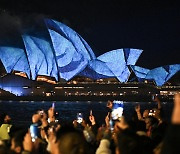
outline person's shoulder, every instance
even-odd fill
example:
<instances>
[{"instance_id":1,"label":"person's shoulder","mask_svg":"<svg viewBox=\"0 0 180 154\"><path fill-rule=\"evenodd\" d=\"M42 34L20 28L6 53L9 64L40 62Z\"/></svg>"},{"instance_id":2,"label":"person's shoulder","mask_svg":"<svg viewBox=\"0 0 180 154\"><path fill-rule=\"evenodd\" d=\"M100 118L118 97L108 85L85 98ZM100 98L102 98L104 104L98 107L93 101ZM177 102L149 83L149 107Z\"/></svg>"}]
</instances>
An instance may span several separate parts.
<instances>
[{"instance_id":1,"label":"person's shoulder","mask_svg":"<svg viewBox=\"0 0 180 154\"><path fill-rule=\"evenodd\" d=\"M5 128L12 127L12 125L10 124L3 124L2 123L1 128Z\"/></svg>"}]
</instances>

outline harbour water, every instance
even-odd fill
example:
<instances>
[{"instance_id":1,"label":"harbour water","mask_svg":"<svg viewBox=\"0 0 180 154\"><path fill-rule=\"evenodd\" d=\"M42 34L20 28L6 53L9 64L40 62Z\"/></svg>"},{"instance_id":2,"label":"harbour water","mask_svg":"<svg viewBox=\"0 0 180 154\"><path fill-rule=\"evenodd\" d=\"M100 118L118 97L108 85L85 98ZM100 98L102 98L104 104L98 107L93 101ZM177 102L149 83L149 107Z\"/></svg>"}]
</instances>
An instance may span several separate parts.
<instances>
[{"instance_id":1,"label":"harbour water","mask_svg":"<svg viewBox=\"0 0 180 154\"><path fill-rule=\"evenodd\" d=\"M54 101L55 103L55 109L59 114L57 118L59 119L60 123L68 122L72 122L76 117L77 113L79 112L83 113L84 120L88 119L89 113L91 109L96 119L96 120L100 125L104 123L104 119L108 112L108 110L106 107L106 101ZM42 109L46 111L51 107L52 103L53 102L47 101L0 101L0 113L5 113L9 114L12 118L12 123L18 126L28 127L31 123L31 118L33 113L36 113L37 110ZM156 102L124 102L124 114L129 120L135 112L134 107L138 104L140 104L142 112L145 109L151 109L158 106ZM170 120L172 110L173 106L173 102L162 102L162 105L164 113L164 117L166 120Z\"/></svg>"}]
</instances>

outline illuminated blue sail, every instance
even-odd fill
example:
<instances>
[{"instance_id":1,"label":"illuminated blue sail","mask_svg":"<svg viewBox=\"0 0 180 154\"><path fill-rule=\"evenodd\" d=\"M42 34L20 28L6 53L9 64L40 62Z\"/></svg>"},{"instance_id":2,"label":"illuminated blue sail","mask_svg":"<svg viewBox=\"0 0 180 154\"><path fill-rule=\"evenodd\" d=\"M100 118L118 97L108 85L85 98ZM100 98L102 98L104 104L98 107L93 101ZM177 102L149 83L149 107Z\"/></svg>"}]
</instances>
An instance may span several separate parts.
<instances>
[{"instance_id":1,"label":"illuminated blue sail","mask_svg":"<svg viewBox=\"0 0 180 154\"><path fill-rule=\"evenodd\" d=\"M138 66L132 65L130 66L132 70L135 74L137 78L141 80L142 78L144 80L145 79L147 75L150 70L145 68L140 67Z\"/></svg>"},{"instance_id":2,"label":"illuminated blue sail","mask_svg":"<svg viewBox=\"0 0 180 154\"><path fill-rule=\"evenodd\" d=\"M95 58L94 54L90 48L84 40L78 34L68 27L63 24L60 23L52 20L47 19L46 22L48 29L52 42L54 48L55 54L57 61L58 66L58 70L60 74L60 77L66 80L69 80L75 76L83 70L87 65L89 60L93 58Z\"/></svg>"},{"instance_id":3,"label":"illuminated blue sail","mask_svg":"<svg viewBox=\"0 0 180 154\"><path fill-rule=\"evenodd\" d=\"M0 59L2 62L7 72L7 73L11 73L13 70L20 71L26 73L29 78L30 78L30 69L27 58L23 49L19 48L11 47L2 46L1 48L0 46Z\"/></svg>"},{"instance_id":4,"label":"illuminated blue sail","mask_svg":"<svg viewBox=\"0 0 180 154\"><path fill-rule=\"evenodd\" d=\"M25 51L19 48L7 47L0 47L0 59L4 65L7 72L9 73L13 70L21 71L26 73L30 77L35 80L38 75L42 75L54 77L58 80L61 78L67 81L78 75L89 77L93 79L110 78L117 78L121 82L127 82L131 73L127 65L135 65L138 59L142 52L142 50L138 49L133 49L127 48L110 51L96 58L94 53L88 44L80 35L70 28L62 23L51 19L45 19L46 26L48 31L40 30L40 32L35 30L29 33L22 36L24 44L26 50ZM168 67L170 74L166 76L166 80L172 77L172 75L175 71L175 67ZM136 70L136 75L144 78L143 71L137 74Z\"/></svg>"},{"instance_id":5,"label":"illuminated blue sail","mask_svg":"<svg viewBox=\"0 0 180 154\"><path fill-rule=\"evenodd\" d=\"M155 68L150 71L149 72L146 77L146 79L150 80L154 80L157 86L161 86L166 82L175 74L180 71L180 64L177 64L173 65L168 65L161 67Z\"/></svg>"},{"instance_id":6,"label":"illuminated blue sail","mask_svg":"<svg viewBox=\"0 0 180 154\"><path fill-rule=\"evenodd\" d=\"M97 59L102 61L105 62L108 67L113 73L117 79L121 82L126 82L128 79L130 75L130 72L126 62L124 51L123 49L116 49L118 50L114 50L107 52L104 54L98 57L97 58ZM131 62L134 63L134 62L135 61ZM129 63L131 63L130 61Z\"/></svg>"},{"instance_id":7,"label":"illuminated blue sail","mask_svg":"<svg viewBox=\"0 0 180 154\"><path fill-rule=\"evenodd\" d=\"M153 69L147 74L146 79L150 80L154 80L157 86L160 86L164 84L166 79L166 77L168 74L168 73L163 67L160 67Z\"/></svg>"},{"instance_id":8,"label":"illuminated blue sail","mask_svg":"<svg viewBox=\"0 0 180 154\"><path fill-rule=\"evenodd\" d=\"M91 60L96 58L93 51L92 50L85 40L77 33L69 27L60 22L54 21L56 20L49 19L45 19L45 22L50 33L51 38L54 46L55 50L57 50L57 41L58 43L62 41L60 38L57 40L56 41L52 32L53 31L57 33L63 37L68 41L70 42L73 47L74 47L76 51L84 56L87 60Z\"/></svg>"},{"instance_id":9,"label":"illuminated blue sail","mask_svg":"<svg viewBox=\"0 0 180 154\"><path fill-rule=\"evenodd\" d=\"M51 30L49 30L49 32L52 38L52 41L54 49L57 62L58 66L58 70L61 78L66 79L64 80L69 80L72 78L81 71L85 68L88 63L88 60L80 53L78 53L70 41L66 39L60 35L56 32Z\"/></svg>"},{"instance_id":10,"label":"illuminated blue sail","mask_svg":"<svg viewBox=\"0 0 180 154\"><path fill-rule=\"evenodd\" d=\"M169 69L168 70L169 74L168 75L166 78L166 82L167 81L176 74L176 73L180 71L180 64L176 64L172 65L164 66L165 69ZM167 68L167 67L168 67L169 68Z\"/></svg>"},{"instance_id":11,"label":"illuminated blue sail","mask_svg":"<svg viewBox=\"0 0 180 154\"><path fill-rule=\"evenodd\" d=\"M90 61L88 65L83 71L79 73L79 75L91 78L92 79L98 79L109 78L114 77L114 76L113 72L109 69L105 62L103 62L97 59Z\"/></svg>"},{"instance_id":12,"label":"illuminated blue sail","mask_svg":"<svg viewBox=\"0 0 180 154\"><path fill-rule=\"evenodd\" d=\"M135 65L141 54L142 54L143 50L138 49L126 48L124 49L123 49L125 57L126 63L128 65Z\"/></svg>"},{"instance_id":13,"label":"illuminated blue sail","mask_svg":"<svg viewBox=\"0 0 180 154\"><path fill-rule=\"evenodd\" d=\"M23 35L22 37L24 42L27 54L27 55L30 65L32 75L32 79L35 80L38 74L39 75L44 75L54 77L58 80L58 75L57 66L55 61L53 52L49 42L43 39L28 35Z\"/></svg>"},{"instance_id":14,"label":"illuminated blue sail","mask_svg":"<svg viewBox=\"0 0 180 154\"><path fill-rule=\"evenodd\" d=\"M121 82L127 82L131 73L128 67L126 66L120 76L117 76L117 79Z\"/></svg>"},{"instance_id":15,"label":"illuminated blue sail","mask_svg":"<svg viewBox=\"0 0 180 154\"><path fill-rule=\"evenodd\" d=\"M69 80L71 79L83 70L85 70L83 69L87 66L88 62L86 59L83 58L85 57L80 54L78 54L75 52L72 56L72 61L70 63L65 66L61 67L58 64L58 70L60 73L60 77L68 81ZM61 60L57 58L58 63Z\"/></svg>"}]
</instances>

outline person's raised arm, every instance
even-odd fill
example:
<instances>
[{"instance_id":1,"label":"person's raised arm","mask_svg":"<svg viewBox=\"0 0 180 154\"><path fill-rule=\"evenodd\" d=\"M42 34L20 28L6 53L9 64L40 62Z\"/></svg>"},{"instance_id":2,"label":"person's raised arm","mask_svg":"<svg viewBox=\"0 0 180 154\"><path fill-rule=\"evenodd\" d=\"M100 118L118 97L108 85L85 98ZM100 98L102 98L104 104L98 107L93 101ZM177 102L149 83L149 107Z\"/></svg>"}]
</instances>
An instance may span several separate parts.
<instances>
[{"instance_id":1,"label":"person's raised arm","mask_svg":"<svg viewBox=\"0 0 180 154\"><path fill-rule=\"evenodd\" d=\"M143 118L140 111L140 105L139 103L136 107L135 105L135 110L137 114L138 120L142 120Z\"/></svg>"},{"instance_id":2,"label":"person's raised arm","mask_svg":"<svg viewBox=\"0 0 180 154\"><path fill-rule=\"evenodd\" d=\"M110 123L109 125L110 119L109 115L110 117L110 112L108 112L107 116L105 118L106 127L109 128L110 128Z\"/></svg>"},{"instance_id":3,"label":"person's raised arm","mask_svg":"<svg viewBox=\"0 0 180 154\"><path fill-rule=\"evenodd\" d=\"M160 98L159 100L158 96L155 96L155 97L154 101L157 102L158 106L159 111L161 108L162 108Z\"/></svg>"},{"instance_id":4,"label":"person's raised arm","mask_svg":"<svg viewBox=\"0 0 180 154\"><path fill-rule=\"evenodd\" d=\"M23 154L30 154L33 150L33 144L31 136L29 131L28 131L25 136L23 142L23 149L24 149L22 153Z\"/></svg>"},{"instance_id":5,"label":"person's raised arm","mask_svg":"<svg viewBox=\"0 0 180 154\"><path fill-rule=\"evenodd\" d=\"M162 148L161 153L162 154L173 154L180 153L179 142L180 144L180 93L177 93L174 97L174 106L171 119L171 124L168 129L166 133L166 135L164 139Z\"/></svg>"},{"instance_id":6,"label":"person's raised arm","mask_svg":"<svg viewBox=\"0 0 180 154\"><path fill-rule=\"evenodd\" d=\"M92 126L96 124L95 117L92 115L90 115L89 118L90 121Z\"/></svg>"},{"instance_id":7,"label":"person's raised arm","mask_svg":"<svg viewBox=\"0 0 180 154\"><path fill-rule=\"evenodd\" d=\"M175 95L174 100L174 108L172 113L172 117L171 120L172 124L176 124L180 125L180 93L179 93Z\"/></svg>"},{"instance_id":8,"label":"person's raised arm","mask_svg":"<svg viewBox=\"0 0 180 154\"><path fill-rule=\"evenodd\" d=\"M51 123L49 122L54 122L55 120L55 112L53 107L51 107L50 109L49 107L48 114L48 122Z\"/></svg>"}]
</instances>

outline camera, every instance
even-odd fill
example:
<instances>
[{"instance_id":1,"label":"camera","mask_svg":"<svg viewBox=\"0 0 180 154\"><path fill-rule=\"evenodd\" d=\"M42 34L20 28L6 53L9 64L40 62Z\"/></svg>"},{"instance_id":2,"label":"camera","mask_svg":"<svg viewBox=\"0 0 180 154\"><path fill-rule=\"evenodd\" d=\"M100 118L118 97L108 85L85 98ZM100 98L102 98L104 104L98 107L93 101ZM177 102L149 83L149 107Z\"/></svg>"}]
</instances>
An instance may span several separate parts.
<instances>
[{"instance_id":1,"label":"camera","mask_svg":"<svg viewBox=\"0 0 180 154\"><path fill-rule=\"evenodd\" d=\"M154 116L155 115L155 111L154 110L150 110L148 115L150 116Z\"/></svg>"},{"instance_id":2,"label":"camera","mask_svg":"<svg viewBox=\"0 0 180 154\"><path fill-rule=\"evenodd\" d=\"M83 114L81 113L77 113L77 121L79 124L82 123L83 119Z\"/></svg>"},{"instance_id":3,"label":"camera","mask_svg":"<svg viewBox=\"0 0 180 154\"><path fill-rule=\"evenodd\" d=\"M123 101L113 101L113 104L111 116L112 120L118 120L122 117L124 106Z\"/></svg>"}]
</instances>

